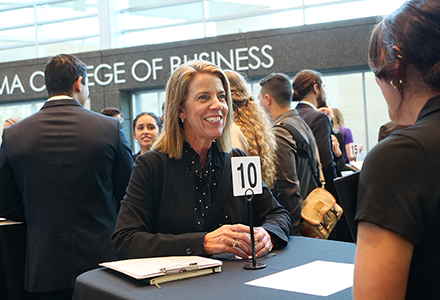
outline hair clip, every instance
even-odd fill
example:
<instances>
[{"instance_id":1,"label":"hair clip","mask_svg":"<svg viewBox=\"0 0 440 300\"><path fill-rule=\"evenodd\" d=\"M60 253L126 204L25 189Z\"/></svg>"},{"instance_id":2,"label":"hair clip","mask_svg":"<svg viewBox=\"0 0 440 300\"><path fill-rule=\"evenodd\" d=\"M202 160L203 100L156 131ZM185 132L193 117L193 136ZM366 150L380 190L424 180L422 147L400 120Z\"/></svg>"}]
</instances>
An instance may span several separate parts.
<instances>
[{"instance_id":1,"label":"hair clip","mask_svg":"<svg viewBox=\"0 0 440 300\"><path fill-rule=\"evenodd\" d=\"M402 59L404 57L401 55L401 51L399 47L395 45L392 48L395 53L394 52L395 56L397 56L398 59Z\"/></svg>"}]
</instances>

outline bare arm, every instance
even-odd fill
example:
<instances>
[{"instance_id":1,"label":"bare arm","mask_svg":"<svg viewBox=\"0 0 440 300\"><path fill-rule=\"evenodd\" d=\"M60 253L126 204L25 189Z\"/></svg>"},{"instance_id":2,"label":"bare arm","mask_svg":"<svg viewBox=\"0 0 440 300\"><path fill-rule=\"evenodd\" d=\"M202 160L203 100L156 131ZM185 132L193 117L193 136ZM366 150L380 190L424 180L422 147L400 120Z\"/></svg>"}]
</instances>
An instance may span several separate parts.
<instances>
[{"instance_id":1,"label":"bare arm","mask_svg":"<svg viewBox=\"0 0 440 300\"><path fill-rule=\"evenodd\" d=\"M381 300L404 299L405 297L408 275L413 252L413 243L409 240L402 236L382 228L369 222L360 222L358 226L357 245L356 249L354 278L353 295L353 300L360 300L364 299L373 300Z\"/></svg>"}]
</instances>

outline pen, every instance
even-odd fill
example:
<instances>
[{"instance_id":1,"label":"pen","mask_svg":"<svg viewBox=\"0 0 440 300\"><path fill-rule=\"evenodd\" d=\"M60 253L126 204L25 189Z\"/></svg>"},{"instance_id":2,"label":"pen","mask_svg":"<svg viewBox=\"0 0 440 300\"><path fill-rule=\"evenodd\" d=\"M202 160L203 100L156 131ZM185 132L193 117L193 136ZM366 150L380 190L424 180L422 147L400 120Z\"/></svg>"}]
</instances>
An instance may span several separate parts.
<instances>
[{"instance_id":1,"label":"pen","mask_svg":"<svg viewBox=\"0 0 440 300\"><path fill-rule=\"evenodd\" d=\"M180 273L188 271L197 270L198 268L198 263L196 262L194 263L192 263L180 265L176 265L171 267L161 268L160 270L163 274L167 274Z\"/></svg>"}]
</instances>

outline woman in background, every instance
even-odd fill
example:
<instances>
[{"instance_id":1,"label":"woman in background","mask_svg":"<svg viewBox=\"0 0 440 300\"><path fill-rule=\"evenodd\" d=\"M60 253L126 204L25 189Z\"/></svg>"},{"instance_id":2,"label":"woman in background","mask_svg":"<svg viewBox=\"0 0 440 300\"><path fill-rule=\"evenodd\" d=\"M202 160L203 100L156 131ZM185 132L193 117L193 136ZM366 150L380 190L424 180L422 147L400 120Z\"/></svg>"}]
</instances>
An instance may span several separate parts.
<instances>
[{"instance_id":1,"label":"woman in background","mask_svg":"<svg viewBox=\"0 0 440 300\"><path fill-rule=\"evenodd\" d=\"M387 103L389 116L392 122L399 125L411 125L394 133L375 146L366 157L359 179L356 218L358 228L353 291L354 299L440 299L439 271L440 265L440 129L440 0L413 0L404 3L398 10L384 18L375 28L370 39L369 56L369 63Z\"/></svg>"},{"instance_id":2,"label":"woman in background","mask_svg":"<svg viewBox=\"0 0 440 300\"><path fill-rule=\"evenodd\" d=\"M241 149L249 156L259 156L261 161L262 180L265 185L272 189L274 184L276 169L275 163L276 159L275 151L276 145L275 135L272 131L272 125L266 112L255 102L253 97L247 89L245 80L242 75L234 71L226 70L225 73L230 83L231 95L233 102L233 108L235 123L232 123L232 147Z\"/></svg>"},{"instance_id":3,"label":"woman in background","mask_svg":"<svg viewBox=\"0 0 440 300\"><path fill-rule=\"evenodd\" d=\"M162 123L160 119L153 113L149 112L144 112L137 115L133 122L133 138L136 140L140 147L140 151L133 155L133 160L136 161L136 159L139 155L149 151L152 145L158 137L162 129Z\"/></svg>"},{"instance_id":4,"label":"woman in background","mask_svg":"<svg viewBox=\"0 0 440 300\"><path fill-rule=\"evenodd\" d=\"M345 127L344 117L341 111L337 108L332 108L334 116L332 120L333 131L334 131L338 130L341 134L344 142L344 149L345 147L344 156L345 162L348 163L354 160L354 156L351 156L350 147L350 143L353 143L353 136L351 131L349 128Z\"/></svg>"}]
</instances>

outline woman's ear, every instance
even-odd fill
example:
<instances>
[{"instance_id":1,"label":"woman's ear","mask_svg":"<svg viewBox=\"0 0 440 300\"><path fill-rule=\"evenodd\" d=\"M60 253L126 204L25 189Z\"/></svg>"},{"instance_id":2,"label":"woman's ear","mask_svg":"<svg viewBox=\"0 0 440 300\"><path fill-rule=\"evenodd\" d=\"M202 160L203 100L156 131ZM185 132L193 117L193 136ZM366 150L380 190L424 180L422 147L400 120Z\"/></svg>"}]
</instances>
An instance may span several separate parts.
<instances>
[{"instance_id":1,"label":"woman's ear","mask_svg":"<svg viewBox=\"0 0 440 300\"><path fill-rule=\"evenodd\" d=\"M405 75L406 69L406 65L404 61L403 60L403 55L400 48L397 46L393 46L392 51L393 51L393 55L395 59L393 63L395 72L394 71L395 75L399 78L401 78Z\"/></svg>"},{"instance_id":2,"label":"woman's ear","mask_svg":"<svg viewBox=\"0 0 440 300\"><path fill-rule=\"evenodd\" d=\"M179 110L179 114L178 115L179 119L184 120L185 119L185 115L183 110L180 106Z\"/></svg>"}]
</instances>

